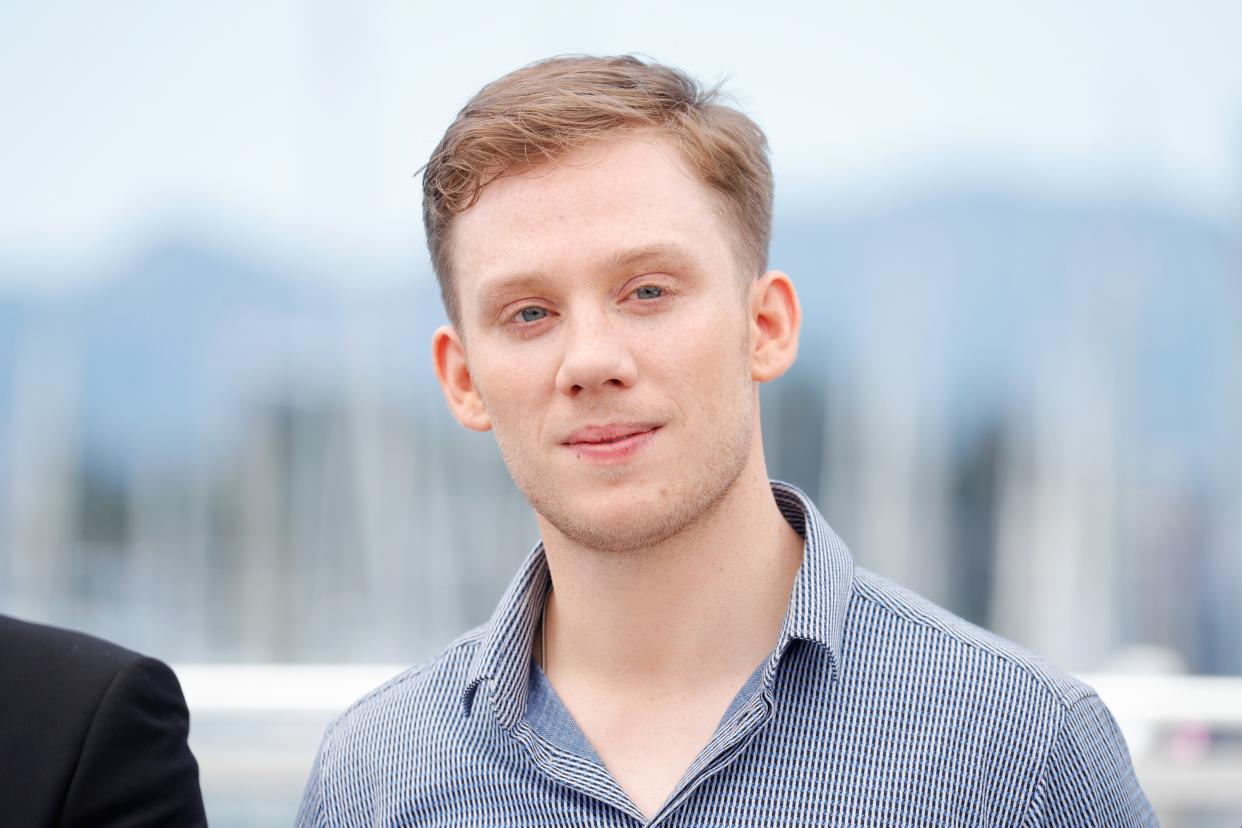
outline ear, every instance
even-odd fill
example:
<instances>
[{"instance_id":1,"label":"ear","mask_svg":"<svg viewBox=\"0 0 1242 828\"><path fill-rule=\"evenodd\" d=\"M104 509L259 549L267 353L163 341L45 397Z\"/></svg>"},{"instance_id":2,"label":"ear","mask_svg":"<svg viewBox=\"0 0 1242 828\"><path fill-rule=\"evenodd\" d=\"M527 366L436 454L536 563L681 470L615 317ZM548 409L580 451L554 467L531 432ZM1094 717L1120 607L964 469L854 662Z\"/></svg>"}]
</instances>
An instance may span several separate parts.
<instances>
[{"instance_id":1,"label":"ear","mask_svg":"<svg viewBox=\"0 0 1242 828\"><path fill-rule=\"evenodd\" d=\"M491 427L491 422L479 393L475 387L470 373L463 344L455 328L449 325L442 325L434 332L432 345L435 373L452 414L463 427L477 431L488 431Z\"/></svg>"},{"instance_id":2,"label":"ear","mask_svg":"<svg viewBox=\"0 0 1242 828\"><path fill-rule=\"evenodd\" d=\"M782 376L796 360L801 324L801 309L792 281L784 272L768 271L750 285L750 312L751 338L750 354L753 381L767 382Z\"/></svg>"}]
</instances>

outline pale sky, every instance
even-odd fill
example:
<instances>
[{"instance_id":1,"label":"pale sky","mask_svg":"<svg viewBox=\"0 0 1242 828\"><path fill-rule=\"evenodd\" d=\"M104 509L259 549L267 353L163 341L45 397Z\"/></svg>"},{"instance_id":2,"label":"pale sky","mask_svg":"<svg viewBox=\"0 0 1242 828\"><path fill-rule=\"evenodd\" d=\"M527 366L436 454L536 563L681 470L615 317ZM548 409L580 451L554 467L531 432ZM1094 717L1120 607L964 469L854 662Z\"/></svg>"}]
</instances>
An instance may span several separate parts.
<instances>
[{"instance_id":1,"label":"pale sky","mask_svg":"<svg viewBox=\"0 0 1242 828\"><path fill-rule=\"evenodd\" d=\"M958 2L778 3L666 2L584 3L213 2L22 3L0 2L0 281L29 268L79 267L173 227L194 227L285 254L380 265L423 258L417 170L463 102L484 83L533 59L564 52L642 52L710 81L720 78L769 134L778 181L778 210L810 205L849 209L948 180L992 181L1083 196L1139 194L1237 224L1242 212L1242 4L1235 2Z\"/></svg>"}]
</instances>

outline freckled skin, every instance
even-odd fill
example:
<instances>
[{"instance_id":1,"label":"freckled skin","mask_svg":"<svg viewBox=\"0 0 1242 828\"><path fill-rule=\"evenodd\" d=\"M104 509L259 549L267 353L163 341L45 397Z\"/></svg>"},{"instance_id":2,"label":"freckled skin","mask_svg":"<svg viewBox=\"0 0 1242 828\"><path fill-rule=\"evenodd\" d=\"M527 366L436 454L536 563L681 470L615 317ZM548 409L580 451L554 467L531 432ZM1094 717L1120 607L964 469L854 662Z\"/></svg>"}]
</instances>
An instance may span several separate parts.
<instances>
[{"instance_id":1,"label":"freckled skin","mask_svg":"<svg viewBox=\"0 0 1242 828\"><path fill-rule=\"evenodd\" d=\"M535 170L504 176L485 188L477 204L457 218L450 233L469 375L486 416L475 427L492 428L511 476L539 515L567 537L589 548L622 552L656 545L702 517L727 494L747 463L755 430L757 396L747 355L750 342L745 292L732 238L712 192L696 180L674 147L662 138L640 136L593 146ZM653 440L624 465L599 465L560 444L568 432L584 425L648 421L660 425ZM664 243L688 254L673 263L657 257L618 271L607 263L619 251ZM513 272L536 274L520 289L502 298L500 309L478 307L480 287Z\"/></svg>"}]
</instances>

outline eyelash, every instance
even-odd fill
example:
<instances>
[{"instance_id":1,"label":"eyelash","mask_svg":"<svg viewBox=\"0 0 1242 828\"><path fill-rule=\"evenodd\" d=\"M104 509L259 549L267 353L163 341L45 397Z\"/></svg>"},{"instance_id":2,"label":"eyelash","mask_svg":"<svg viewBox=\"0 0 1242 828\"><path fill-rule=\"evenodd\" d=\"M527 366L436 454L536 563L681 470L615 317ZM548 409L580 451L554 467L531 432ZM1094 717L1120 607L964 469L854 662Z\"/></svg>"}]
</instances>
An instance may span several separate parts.
<instances>
[{"instance_id":1,"label":"eyelash","mask_svg":"<svg viewBox=\"0 0 1242 828\"><path fill-rule=\"evenodd\" d=\"M541 305L527 305L520 308L509 317L509 324L521 332L532 329L540 322L544 321L548 316L526 322L520 321L520 316L525 310L538 309L547 312L548 309ZM667 286L654 283L644 283L631 290L628 295L632 296L644 288L654 288L661 293L657 296L638 301L650 304L666 298L673 293Z\"/></svg>"}]
</instances>

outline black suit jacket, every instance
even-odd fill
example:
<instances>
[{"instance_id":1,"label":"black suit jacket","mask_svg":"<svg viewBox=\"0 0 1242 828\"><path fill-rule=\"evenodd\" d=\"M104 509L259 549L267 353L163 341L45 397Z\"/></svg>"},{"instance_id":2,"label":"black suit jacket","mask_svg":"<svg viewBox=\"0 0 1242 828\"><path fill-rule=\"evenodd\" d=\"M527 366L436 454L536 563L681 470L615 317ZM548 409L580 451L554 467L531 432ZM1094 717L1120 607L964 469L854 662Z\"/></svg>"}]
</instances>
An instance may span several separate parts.
<instances>
[{"instance_id":1,"label":"black suit jacket","mask_svg":"<svg viewBox=\"0 0 1242 828\"><path fill-rule=\"evenodd\" d=\"M178 681L166 664L91 636L0 616L0 826L205 826L197 764L187 744L189 716Z\"/></svg>"}]
</instances>

